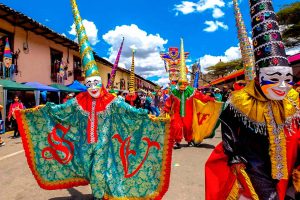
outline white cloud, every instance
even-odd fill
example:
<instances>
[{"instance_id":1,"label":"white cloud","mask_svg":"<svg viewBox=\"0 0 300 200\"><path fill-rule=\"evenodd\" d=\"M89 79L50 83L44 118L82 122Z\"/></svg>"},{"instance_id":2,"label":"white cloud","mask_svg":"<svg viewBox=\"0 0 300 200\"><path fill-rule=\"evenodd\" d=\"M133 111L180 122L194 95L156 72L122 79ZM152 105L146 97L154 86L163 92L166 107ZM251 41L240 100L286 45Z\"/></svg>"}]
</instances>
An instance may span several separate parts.
<instances>
[{"instance_id":1,"label":"white cloud","mask_svg":"<svg viewBox=\"0 0 300 200\"><path fill-rule=\"evenodd\" d=\"M90 45L95 45L99 42L98 35L98 30L94 22L86 20L85 18L83 21L82 19L82 22L85 28L87 36L88 36L89 42L92 44ZM74 35L76 35L75 24L74 22L71 27L71 31L70 29L69 34ZM78 41L77 38L76 41Z\"/></svg>"},{"instance_id":2,"label":"white cloud","mask_svg":"<svg viewBox=\"0 0 300 200\"><path fill-rule=\"evenodd\" d=\"M239 46L235 46L227 49L224 53L224 55L217 56L209 55L204 55L204 56L200 58L200 62L202 70L205 72L207 72L206 69L207 67L212 66L216 64L221 61L223 62L227 62L233 60L241 58L241 54Z\"/></svg>"},{"instance_id":3,"label":"white cloud","mask_svg":"<svg viewBox=\"0 0 300 200\"><path fill-rule=\"evenodd\" d=\"M220 27L226 30L228 30L228 26L222 22L218 21L205 21L205 24L209 26L202 31L209 32L214 32L218 30L219 28Z\"/></svg>"},{"instance_id":4,"label":"white cloud","mask_svg":"<svg viewBox=\"0 0 300 200\"><path fill-rule=\"evenodd\" d=\"M169 79L169 75L168 74L164 74L164 75L160 77L157 81L154 81L155 83L159 85L164 87L168 86L169 82L170 83Z\"/></svg>"},{"instance_id":5,"label":"white cloud","mask_svg":"<svg viewBox=\"0 0 300 200\"><path fill-rule=\"evenodd\" d=\"M224 0L200 0L199 2L195 3L196 2L186 1L182 1L181 4L175 5L175 6L174 10L178 12L176 12L176 16L180 13L185 14L183 15L189 14L194 12L198 12L201 13L205 11L210 9L213 10L213 16L214 18L218 18L224 16L223 10L219 9L225 6Z\"/></svg>"},{"instance_id":6,"label":"white cloud","mask_svg":"<svg viewBox=\"0 0 300 200\"><path fill-rule=\"evenodd\" d=\"M217 8L213 9L213 18L220 18L224 16L225 14L221 9Z\"/></svg>"},{"instance_id":7,"label":"white cloud","mask_svg":"<svg viewBox=\"0 0 300 200\"><path fill-rule=\"evenodd\" d=\"M187 1L182 1L182 3L178 5L175 5L175 6L174 10L179 11L175 14L179 15L177 14L180 12L183 14L189 14L195 12L197 9L198 4L196 3L191 2Z\"/></svg>"},{"instance_id":8,"label":"white cloud","mask_svg":"<svg viewBox=\"0 0 300 200\"><path fill-rule=\"evenodd\" d=\"M164 46L169 40L164 39L158 34L149 34L145 31L140 29L136 24L116 26L114 30L111 30L102 36L103 40L111 46L108 53L109 54L108 59L109 61L114 62L121 43L122 37L126 37L125 38L123 49L119 63L119 67L130 69L132 59L131 56L131 48L129 47L136 46L135 61L135 72L140 75L146 78L157 76L162 76L166 74L164 66L164 63L160 57L160 51L164 51Z\"/></svg>"}]
</instances>

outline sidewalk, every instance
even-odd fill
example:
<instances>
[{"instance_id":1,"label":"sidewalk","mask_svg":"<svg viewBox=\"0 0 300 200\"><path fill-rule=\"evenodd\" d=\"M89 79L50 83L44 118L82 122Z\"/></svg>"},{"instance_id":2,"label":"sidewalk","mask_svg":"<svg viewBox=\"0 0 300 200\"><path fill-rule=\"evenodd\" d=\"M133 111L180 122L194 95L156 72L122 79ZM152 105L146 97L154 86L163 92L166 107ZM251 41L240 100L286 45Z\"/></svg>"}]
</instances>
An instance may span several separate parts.
<instances>
[{"instance_id":1,"label":"sidewalk","mask_svg":"<svg viewBox=\"0 0 300 200\"><path fill-rule=\"evenodd\" d=\"M22 144L22 142L21 137L14 139L12 137L14 132L12 131L10 131L0 135L4 141L5 143L5 145L0 147L0 157L16 152L17 148L19 150L20 148L23 149Z\"/></svg>"}]
</instances>

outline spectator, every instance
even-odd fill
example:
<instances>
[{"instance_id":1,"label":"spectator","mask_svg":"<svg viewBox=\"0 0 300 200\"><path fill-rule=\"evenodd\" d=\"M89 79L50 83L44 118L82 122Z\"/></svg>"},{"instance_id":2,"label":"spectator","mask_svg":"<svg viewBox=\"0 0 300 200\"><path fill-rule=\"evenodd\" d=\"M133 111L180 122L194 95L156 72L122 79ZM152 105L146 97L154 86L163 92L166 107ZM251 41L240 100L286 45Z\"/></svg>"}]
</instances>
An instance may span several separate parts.
<instances>
[{"instance_id":1,"label":"spectator","mask_svg":"<svg viewBox=\"0 0 300 200\"><path fill-rule=\"evenodd\" d=\"M152 115L153 112L151 108L152 101L153 101L152 97L152 93L150 92L149 91L145 100L145 109L147 109L149 114L150 112Z\"/></svg>"},{"instance_id":2,"label":"spectator","mask_svg":"<svg viewBox=\"0 0 300 200\"><path fill-rule=\"evenodd\" d=\"M214 97L216 100L217 101L222 101L222 94L220 93L220 89L218 88L215 89Z\"/></svg>"},{"instance_id":3,"label":"spectator","mask_svg":"<svg viewBox=\"0 0 300 200\"><path fill-rule=\"evenodd\" d=\"M141 108L145 109L145 105L146 97L145 93L142 93L140 97L141 103Z\"/></svg>"},{"instance_id":4,"label":"spectator","mask_svg":"<svg viewBox=\"0 0 300 200\"><path fill-rule=\"evenodd\" d=\"M226 85L223 86L222 97L222 101L225 102L226 102L229 97L228 86Z\"/></svg>"},{"instance_id":5,"label":"spectator","mask_svg":"<svg viewBox=\"0 0 300 200\"><path fill-rule=\"evenodd\" d=\"M14 101L15 102L11 103L9 110L8 117L8 122L9 120L12 124L13 130L14 128L14 133L13 138L16 138L20 136L18 129L18 125L15 117L15 111L17 110L24 109L24 108L23 104L19 101L19 97L17 95L14 97Z\"/></svg>"},{"instance_id":6,"label":"spectator","mask_svg":"<svg viewBox=\"0 0 300 200\"><path fill-rule=\"evenodd\" d=\"M157 118L160 114L160 112L159 108L161 104L160 102L161 92L157 92L154 97L154 94L153 97L153 101L152 101L153 103L151 107L151 108L153 112L153 114L155 114Z\"/></svg>"}]
</instances>

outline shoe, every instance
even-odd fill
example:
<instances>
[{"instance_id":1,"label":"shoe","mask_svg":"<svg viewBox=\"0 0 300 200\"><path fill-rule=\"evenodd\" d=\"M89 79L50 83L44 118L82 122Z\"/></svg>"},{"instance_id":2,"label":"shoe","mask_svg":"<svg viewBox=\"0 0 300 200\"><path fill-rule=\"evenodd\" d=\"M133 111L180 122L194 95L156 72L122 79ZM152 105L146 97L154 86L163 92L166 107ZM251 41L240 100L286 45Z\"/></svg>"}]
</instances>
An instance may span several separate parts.
<instances>
[{"instance_id":1,"label":"shoe","mask_svg":"<svg viewBox=\"0 0 300 200\"><path fill-rule=\"evenodd\" d=\"M173 148L174 149L181 149L181 147L180 143L176 143L178 142L174 143Z\"/></svg>"},{"instance_id":2,"label":"shoe","mask_svg":"<svg viewBox=\"0 0 300 200\"><path fill-rule=\"evenodd\" d=\"M189 142L188 143L188 147L194 147L195 145L193 141Z\"/></svg>"},{"instance_id":3,"label":"shoe","mask_svg":"<svg viewBox=\"0 0 300 200\"><path fill-rule=\"evenodd\" d=\"M5 145L7 143L3 142L1 144L0 142L0 147Z\"/></svg>"}]
</instances>

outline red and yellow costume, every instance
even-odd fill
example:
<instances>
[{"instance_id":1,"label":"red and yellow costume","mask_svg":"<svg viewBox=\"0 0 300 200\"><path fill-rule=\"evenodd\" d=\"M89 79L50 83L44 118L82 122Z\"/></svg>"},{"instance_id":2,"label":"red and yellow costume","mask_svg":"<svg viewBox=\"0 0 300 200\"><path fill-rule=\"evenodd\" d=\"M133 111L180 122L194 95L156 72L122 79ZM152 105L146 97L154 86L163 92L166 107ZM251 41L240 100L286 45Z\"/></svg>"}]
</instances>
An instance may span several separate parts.
<instances>
[{"instance_id":1,"label":"red and yellow costume","mask_svg":"<svg viewBox=\"0 0 300 200\"><path fill-rule=\"evenodd\" d=\"M209 101L214 101L214 99L210 97L205 95L200 92L189 86L185 90L181 92L176 89L171 90L171 96L167 99L165 104L164 111L170 114L171 120L171 134L175 142L180 143L184 136L185 140L188 142L192 142L192 136L193 114L193 100L196 99L200 100L205 103ZM181 99L182 92L184 97L183 101Z\"/></svg>"}]
</instances>

